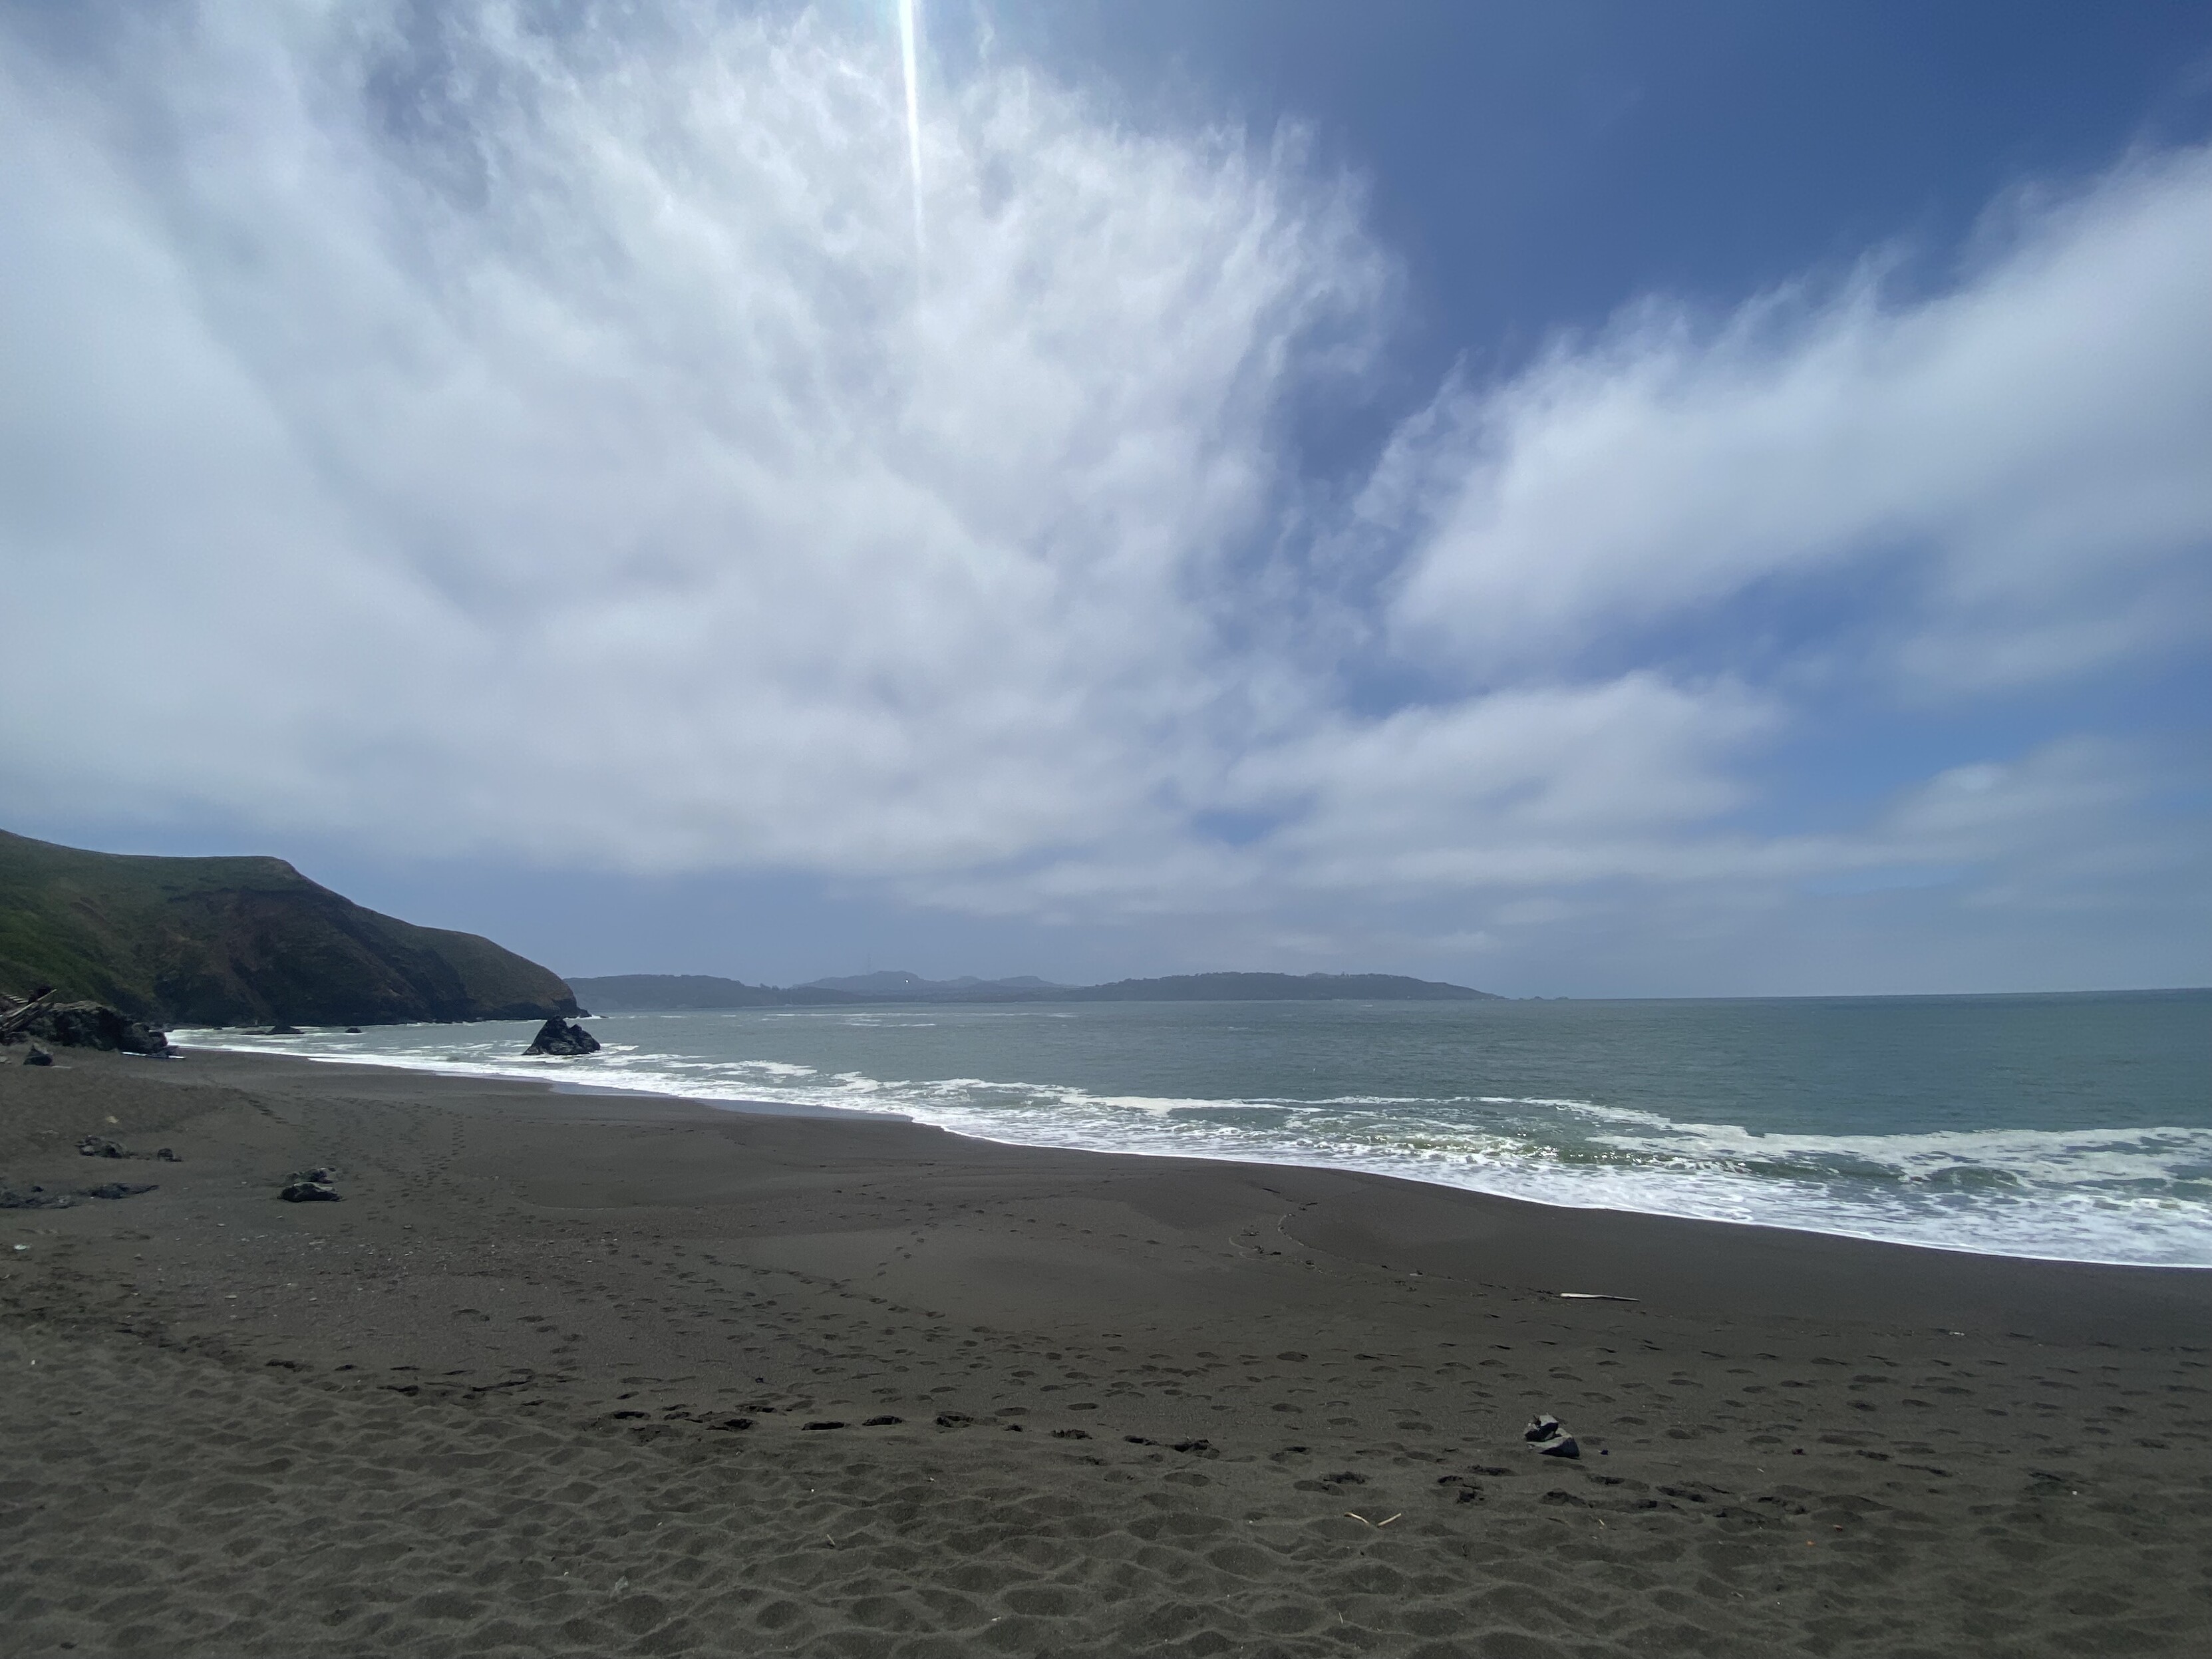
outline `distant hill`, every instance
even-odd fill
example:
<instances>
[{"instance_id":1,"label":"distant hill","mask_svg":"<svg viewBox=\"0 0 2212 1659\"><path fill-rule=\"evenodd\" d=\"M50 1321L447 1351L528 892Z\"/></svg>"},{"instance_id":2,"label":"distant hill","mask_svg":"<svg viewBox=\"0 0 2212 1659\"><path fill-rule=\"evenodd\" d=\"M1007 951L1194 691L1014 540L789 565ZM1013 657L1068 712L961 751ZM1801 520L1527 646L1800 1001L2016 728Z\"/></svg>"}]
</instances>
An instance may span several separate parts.
<instances>
[{"instance_id":1,"label":"distant hill","mask_svg":"<svg viewBox=\"0 0 2212 1659\"><path fill-rule=\"evenodd\" d=\"M748 1007L840 1005L865 1000L845 992L813 987L787 988L752 985L713 975L635 974L602 976L577 976L568 981L580 999L598 1012L711 1011Z\"/></svg>"},{"instance_id":2,"label":"distant hill","mask_svg":"<svg viewBox=\"0 0 2212 1659\"><path fill-rule=\"evenodd\" d=\"M884 970L864 975L816 980L797 988L831 989L866 995L885 994L932 996L1011 990L1020 991L1068 988L1030 975L988 981L971 975L935 981L903 970Z\"/></svg>"},{"instance_id":3,"label":"distant hill","mask_svg":"<svg viewBox=\"0 0 2212 1659\"><path fill-rule=\"evenodd\" d=\"M1224 1001L1269 1000L1498 1000L1495 994L1447 983L1391 975L1289 975L1276 973L1220 972L1127 981L1056 992L1055 1000Z\"/></svg>"},{"instance_id":4,"label":"distant hill","mask_svg":"<svg viewBox=\"0 0 2212 1659\"><path fill-rule=\"evenodd\" d=\"M1290 975L1270 973L1218 973L1124 981L1091 987L1059 986L1036 979L928 981L903 972L887 972L822 981L791 988L750 985L713 976L634 975L570 979L577 994L600 1012L702 1011L732 1008L922 1001L978 1002L1311 1000L1492 1000L1492 994L1455 985L1389 975Z\"/></svg>"},{"instance_id":5,"label":"distant hill","mask_svg":"<svg viewBox=\"0 0 2212 1659\"><path fill-rule=\"evenodd\" d=\"M712 975L630 975L573 977L569 981L580 999L600 1012L704 1011L750 1007L823 1006L925 1000L1000 1000L1058 988L1034 976L988 981L972 976L935 981L903 971L886 970L866 975L821 980L791 988L757 986Z\"/></svg>"},{"instance_id":6,"label":"distant hill","mask_svg":"<svg viewBox=\"0 0 2212 1659\"><path fill-rule=\"evenodd\" d=\"M19 994L51 982L68 998L105 1002L136 1018L162 1024L360 1024L573 1016L580 1011L570 988L549 970L476 935L415 926L367 909L307 878L289 864L271 857L173 858L83 852L0 831L0 989Z\"/></svg>"}]
</instances>

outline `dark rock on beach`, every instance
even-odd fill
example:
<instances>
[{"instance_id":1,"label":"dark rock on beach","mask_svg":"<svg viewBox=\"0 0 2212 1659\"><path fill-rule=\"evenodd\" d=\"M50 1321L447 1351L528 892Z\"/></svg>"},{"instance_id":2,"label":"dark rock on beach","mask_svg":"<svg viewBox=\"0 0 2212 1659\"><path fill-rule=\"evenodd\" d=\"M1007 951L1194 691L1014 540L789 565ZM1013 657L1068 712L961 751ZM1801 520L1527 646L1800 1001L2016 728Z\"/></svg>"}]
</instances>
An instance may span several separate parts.
<instances>
[{"instance_id":1,"label":"dark rock on beach","mask_svg":"<svg viewBox=\"0 0 2212 1659\"><path fill-rule=\"evenodd\" d=\"M21 1064L32 1066L51 1066L55 1063L50 1052L34 1044L30 1047Z\"/></svg>"},{"instance_id":2,"label":"dark rock on beach","mask_svg":"<svg viewBox=\"0 0 2212 1659\"><path fill-rule=\"evenodd\" d=\"M13 1035L40 1038L59 1046L144 1054L165 1054L168 1046L165 1033L106 1005L86 1001L46 1005L29 1013L15 1028Z\"/></svg>"},{"instance_id":3,"label":"dark rock on beach","mask_svg":"<svg viewBox=\"0 0 2212 1659\"><path fill-rule=\"evenodd\" d=\"M155 1190L154 1184L109 1182L78 1189L76 1193L52 1193L36 1184L26 1191L0 1187L0 1210L39 1209L66 1209L74 1207L81 1197L111 1200L118 1200Z\"/></svg>"},{"instance_id":4,"label":"dark rock on beach","mask_svg":"<svg viewBox=\"0 0 2212 1659\"><path fill-rule=\"evenodd\" d=\"M580 1025L556 1016L548 1019L524 1053L527 1055L574 1057L598 1052L602 1046L592 1035Z\"/></svg>"},{"instance_id":5,"label":"dark rock on beach","mask_svg":"<svg viewBox=\"0 0 2212 1659\"><path fill-rule=\"evenodd\" d=\"M1547 1413L1536 1416L1523 1431L1523 1440L1532 1443L1539 1455L1577 1460L1580 1455L1578 1443L1572 1435L1567 1432L1556 1417Z\"/></svg>"},{"instance_id":6,"label":"dark rock on beach","mask_svg":"<svg viewBox=\"0 0 2212 1659\"><path fill-rule=\"evenodd\" d=\"M325 1182L295 1179L283 1187L278 1195L283 1200L295 1203L315 1201L339 1201L341 1195Z\"/></svg>"}]
</instances>

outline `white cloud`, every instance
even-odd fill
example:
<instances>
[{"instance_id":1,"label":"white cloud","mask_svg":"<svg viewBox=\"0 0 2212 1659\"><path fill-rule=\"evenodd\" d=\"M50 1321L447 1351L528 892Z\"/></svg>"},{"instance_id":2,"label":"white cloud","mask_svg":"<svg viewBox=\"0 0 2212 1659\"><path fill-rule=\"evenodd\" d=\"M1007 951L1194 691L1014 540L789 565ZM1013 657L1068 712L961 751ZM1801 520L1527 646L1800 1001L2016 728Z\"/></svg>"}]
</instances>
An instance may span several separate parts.
<instances>
[{"instance_id":1,"label":"white cloud","mask_svg":"<svg viewBox=\"0 0 2212 1659\"><path fill-rule=\"evenodd\" d=\"M1508 690L1451 707L1406 709L1376 722L1332 720L1305 738L1247 762L1232 774L1232 784L1300 809L1269 848L1297 885L1404 890L1579 881L1666 873L1679 860L1674 842L1745 801L1744 786L1731 772L1747 748L1775 730L1778 711L1730 684L1692 690L1640 672L1604 684Z\"/></svg>"},{"instance_id":2,"label":"white cloud","mask_svg":"<svg viewBox=\"0 0 2212 1659\"><path fill-rule=\"evenodd\" d=\"M2212 160L2199 153L2136 163L2063 204L2021 206L2012 240L1947 295L1893 302L1875 282L1765 298L1709 331L1656 305L1498 386L1453 386L1399 432L1351 523L1318 522L1283 434L1301 399L1360 389L1390 324L1395 263L1362 225L1356 187L1235 131L1134 131L1086 94L991 59L927 100L927 257L917 268L896 48L804 14L745 18L700 4L595 10L548 34L509 6L216 9L115 25L97 54L73 57L0 29L0 540L11 817L151 822L200 815L407 854L480 854L604 870L800 869L991 915L1194 918L1212 951L1325 963L1362 938L1383 949L1499 951L1544 928L1604 927L1627 889L1697 894L1705 915L1761 914L1823 873L2058 868L2035 825L2064 822L2179 881L2132 772L2063 746L1946 775L1815 834L1755 830L1763 761L1817 714L1723 650L1690 669L1636 663L1639 629L1705 614L1753 586L1884 558L1906 598L1838 618L1881 669L1924 692L2038 682L2202 636L2212 500L2212 314L2196 291L2212 254ZM1425 700L1371 707L1346 690L1353 650ZM1350 546L1385 598L1327 588Z\"/></svg>"},{"instance_id":3,"label":"white cloud","mask_svg":"<svg viewBox=\"0 0 2212 1659\"><path fill-rule=\"evenodd\" d=\"M1873 266L1829 298L1801 289L1760 298L1710 329L1662 305L1640 308L1598 341L1563 344L1529 373L1499 387L1450 391L1381 471L1367 511L1421 535L1396 602L1395 622L1417 647L1467 660L1478 678L1543 662L1720 604L1757 584L1798 578L1855 561L1898 561L1911 599L1877 646L1884 666L1929 690L2043 681L2205 636L2211 611L2212 308L2203 302L2203 272L2212 269L2212 151L2131 163L2069 201L2017 204L2002 251L1940 295L1892 302Z\"/></svg>"},{"instance_id":4,"label":"white cloud","mask_svg":"<svg viewBox=\"0 0 2212 1659\"><path fill-rule=\"evenodd\" d=\"M137 37L112 78L56 98L19 62L12 94L10 229L29 241L5 321L22 427L12 459L23 475L58 453L70 469L6 510L9 559L65 564L90 582L33 592L28 647L2 670L14 702L68 678L108 741L37 756L46 789L246 802L275 823L356 821L434 850L474 844L647 865L768 861L867 872L963 865L1112 830L1221 742L1252 684L1215 639L1225 568L1280 510L1273 424L1291 387L1339 371L1390 275L1343 191L1227 133L1163 138L1121 131L1079 97L1007 66L954 89L927 131L930 250L918 284L896 73L821 22L713 19L639 39L533 36L496 6L447 27L437 51L322 10L202 16L195 31Z\"/></svg>"}]
</instances>

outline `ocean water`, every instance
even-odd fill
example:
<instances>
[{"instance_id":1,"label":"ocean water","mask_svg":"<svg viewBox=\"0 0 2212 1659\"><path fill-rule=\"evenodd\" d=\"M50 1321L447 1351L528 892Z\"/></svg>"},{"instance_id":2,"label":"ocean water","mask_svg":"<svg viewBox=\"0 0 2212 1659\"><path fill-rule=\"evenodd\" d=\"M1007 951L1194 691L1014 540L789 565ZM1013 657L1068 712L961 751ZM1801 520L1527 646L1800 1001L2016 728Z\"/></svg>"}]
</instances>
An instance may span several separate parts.
<instances>
[{"instance_id":1,"label":"ocean water","mask_svg":"<svg viewBox=\"0 0 2212 1659\"><path fill-rule=\"evenodd\" d=\"M183 1045L267 1050L468 1074L545 1078L690 1097L896 1115L999 1142L1352 1168L1556 1204L1742 1222L1980 1252L2093 1261L2212 1267L2212 991L2079 995L1606 1002L943 1005L607 1016L591 1022L604 1052L576 1061L522 1059L533 1024L410 1026L273 1039L216 1031L177 1033Z\"/></svg>"}]
</instances>

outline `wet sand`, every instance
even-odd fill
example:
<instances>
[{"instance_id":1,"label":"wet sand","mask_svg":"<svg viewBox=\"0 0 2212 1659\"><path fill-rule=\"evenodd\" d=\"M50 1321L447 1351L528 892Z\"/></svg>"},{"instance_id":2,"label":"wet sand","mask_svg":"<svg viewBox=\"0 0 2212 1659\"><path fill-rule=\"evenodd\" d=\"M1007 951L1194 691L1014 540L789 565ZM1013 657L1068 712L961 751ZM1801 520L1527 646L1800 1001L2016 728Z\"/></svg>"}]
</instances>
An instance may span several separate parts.
<instances>
[{"instance_id":1,"label":"wet sand","mask_svg":"<svg viewBox=\"0 0 2212 1659\"><path fill-rule=\"evenodd\" d=\"M118 1181L155 1191L0 1213L0 1651L12 1654L1418 1655L2133 1655L2212 1652L2212 1273L2031 1263L1512 1202L1339 1172L1001 1148L900 1123L772 1115L268 1058L198 1054L169 1064L64 1051L52 1070L27 1069L0 1057L0 1185L41 1198ZM1534 1412L1563 1418L1582 1457L1539 1456L1520 1436ZM329 1165L342 1203L279 1202L288 1172ZM183 1161L80 1157L86 1133Z\"/></svg>"}]
</instances>

